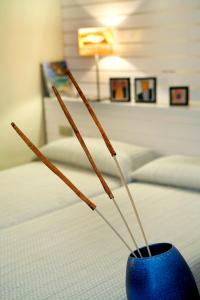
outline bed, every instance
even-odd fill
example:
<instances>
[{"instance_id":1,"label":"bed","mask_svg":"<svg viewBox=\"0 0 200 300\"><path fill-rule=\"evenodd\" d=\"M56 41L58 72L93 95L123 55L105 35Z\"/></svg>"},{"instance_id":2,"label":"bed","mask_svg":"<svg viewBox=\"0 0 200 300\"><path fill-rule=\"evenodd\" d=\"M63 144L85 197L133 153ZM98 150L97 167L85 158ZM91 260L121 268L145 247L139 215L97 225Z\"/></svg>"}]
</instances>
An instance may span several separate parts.
<instances>
[{"instance_id":1,"label":"bed","mask_svg":"<svg viewBox=\"0 0 200 300\"><path fill-rule=\"evenodd\" d=\"M0 172L0 181L1 185L0 192L0 203L1 207L0 212L0 228L5 228L48 213L73 204L81 200L55 176L39 161L34 156L32 162L27 164ZM92 197L103 193L104 191L96 175L91 169L90 165L79 144L75 137L57 140L44 146L41 150L45 156L51 160L79 189L89 197ZM136 169L152 159L156 158L158 154L148 148L112 141L116 148L121 153L120 157L121 165L125 171L126 180L130 182L130 177L131 171ZM118 173L109 155L105 150L103 141L96 138L86 138L85 140L88 146L92 151L93 156L107 183L112 190L121 185Z\"/></svg>"},{"instance_id":2,"label":"bed","mask_svg":"<svg viewBox=\"0 0 200 300\"><path fill-rule=\"evenodd\" d=\"M1 230L1 282L0 299L27 299L31 300L36 299L85 299L126 299L125 288L125 275L126 263L129 253L122 243L117 239L96 213L79 201L71 205L58 209ZM200 288L200 243L199 234L200 220L199 216L200 212L200 157L170 156L156 159L132 171L129 185L142 219L149 243L162 242L171 242L179 249L189 264L194 275L198 288ZM111 201L103 194L91 198L98 207L127 240L131 244L126 231ZM113 190L114 195L131 226L140 245L143 243L125 191L123 187L119 187Z\"/></svg>"}]
</instances>

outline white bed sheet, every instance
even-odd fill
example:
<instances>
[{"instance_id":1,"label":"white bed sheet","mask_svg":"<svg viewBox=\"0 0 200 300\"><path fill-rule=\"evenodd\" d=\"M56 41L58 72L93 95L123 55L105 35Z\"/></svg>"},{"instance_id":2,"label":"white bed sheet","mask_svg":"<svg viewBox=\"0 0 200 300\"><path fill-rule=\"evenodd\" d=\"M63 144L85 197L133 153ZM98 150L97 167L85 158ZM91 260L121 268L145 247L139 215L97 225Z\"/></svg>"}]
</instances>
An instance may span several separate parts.
<instances>
[{"instance_id":1,"label":"white bed sheet","mask_svg":"<svg viewBox=\"0 0 200 300\"><path fill-rule=\"evenodd\" d=\"M78 197L55 175L51 172L40 161L36 161L28 164L17 167L0 172L0 228L3 228L17 224L24 221L70 205L80 201ZM59 163L54 163L76 186L80 188L83 193L90 197L103 193L104 191L96 175L92 172L86 169L76 168L72 166ZM105 176L106 181L113 190L116 187L120 186L120 182L117 178L109 176Z\"/></svg>"},{"instance_id":2,"label":"white bed sheet","mask_svg":"<svg viewBox=\"0 0 200 300\"><path fill-rule=\"evenodd\" d=\"M103 300L125 300L125 275L126 263L129 253L122 243L113 234L96 213L92 211L83 203L76 204L9 228L1 230L0 245L2 250L0 266L1 270L0 299L31 300L41 299L58 300L64 299L75 300ZM157 186L149 184L136 183L130 185L148 238L150 243L161 242L171 242L179 249L189 264L195 276L198 287L200 287L200 241L199 237L200 219L200 194L196 192L189 192L167 187ZM111 201L102 196L97 196L95 201L99 209L126 238L131 243L116 211ZM140 245L143 245L127 196L122 187L114 191L115 196L132 228L136 231L136 237Z\"/></svg>"}]
</instances>

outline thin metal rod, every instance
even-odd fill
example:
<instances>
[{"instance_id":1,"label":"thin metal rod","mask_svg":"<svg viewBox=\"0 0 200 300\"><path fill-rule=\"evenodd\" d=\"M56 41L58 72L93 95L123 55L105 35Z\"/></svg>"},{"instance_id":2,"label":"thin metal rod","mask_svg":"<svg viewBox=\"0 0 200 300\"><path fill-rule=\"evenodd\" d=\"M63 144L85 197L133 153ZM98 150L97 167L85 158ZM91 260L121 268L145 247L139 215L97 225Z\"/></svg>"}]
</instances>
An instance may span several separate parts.
<instances>
[{"instance_id":1,"label":"thin metal rod","mask_svg":"<svg viewBox=\"0 0 200 300\"><path fill-rule=\"evenodd\" d=\"M136 207L132 196L130 192L129 188L125 179L122 171L116 156L113 156L115 162L120 174L122 182L124 185L127 192L133 208L139 225L147 248L149 256L151 256L151 253L150 248L148 244L147 238L139 215Z\"/></svg>"},{"instance_id":2,"label":"thin metal rod","mask_svg":"<svg viewBox=\"0 0 200 300\"><path fill-rule=\"evenodd\" d=\"M96 72L96 77L97 93L97 101L101 101L100 94L100 80L99 65L99 55L97 54L95 54L95 58Z\"/></svg>"},{"instance_id":3,"label":"thin metal rod","mask_svg":"<svg viewBox=\"0 0 200 300\"><path fill-rule=\"evenodd\" d=\"M136 248L138 252L140 257L142 258L142 255L139 249L139 246L137 244L136 240L135 240L133 235L127 222L118 205L114 197L113 200L114 204L120 215L129 233Z\"/></svg>"},{"instance_id":4,"label":"thin metal rod","mask_svg":"<svg viewBox=\"0 0 200 300\"><path fill-rule=\"evenodd\" d=\"M128 249L133 254L136 259L137 257L134 253L130 247L123 238L118 232L111 224L102 214L97 208L95 210L98 214L104 221L112 230L124 244Z\"/></svg>"}]
</instances>

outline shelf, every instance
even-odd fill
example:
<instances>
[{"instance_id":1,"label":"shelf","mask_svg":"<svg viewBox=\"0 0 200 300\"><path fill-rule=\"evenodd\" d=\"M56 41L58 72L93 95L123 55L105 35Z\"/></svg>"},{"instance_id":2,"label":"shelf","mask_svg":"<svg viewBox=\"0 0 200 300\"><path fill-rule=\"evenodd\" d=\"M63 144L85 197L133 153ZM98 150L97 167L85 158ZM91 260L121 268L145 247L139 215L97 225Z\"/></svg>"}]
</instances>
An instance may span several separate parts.
<instances>
[{"instance_id":1,"label":"shelf","mask_svg":"<svg viewBox=\"0 0 200 300\"><path fill-rule=\"evenodd\" d=\"M157 104L131 103L114 103L109 101L105 102L93 102L92 105L103 126L111 139L122 141L151 148L162 154L175 154L200 155L200 137L199 133L200 125L200 104L181 107L169 106L161 103ZM46 119L47 137L48 142L64 137L60 135L59 128L65 126L70 127L56 99L50 99L46 98L44 101ZM73 100L65 97L64 101L77 124L84 136L91 137L99 137L99 134L86 109L81 100Z\"/></svg>"},{"instance_id":2,"label":"shelf","mask_svg":"<svg viewBox=\"0 0 200 300\"><path fill-rule=\"evenodd\" d=\"M200 100L199 102L197 101L190 102L189 106L171 106L168 104L164 103L164 101L159 103L136 103L132 101L130 102L112 102L109 100L104 100L104 101L97 102L99 101L90 101L91 104L97 106L109 105L114 106L132 107L134 108L153 109L162 109L179 110L184 111L182 110L190 111L194 111L192 110L199 111L200 111ZM63 97L64 102L72 104L77 104L82 103L82 100L79 98L77 98ZM55 97L50 98L46 97L45 100L50 101L57 101Z\"/></svg>"}]
</instances>

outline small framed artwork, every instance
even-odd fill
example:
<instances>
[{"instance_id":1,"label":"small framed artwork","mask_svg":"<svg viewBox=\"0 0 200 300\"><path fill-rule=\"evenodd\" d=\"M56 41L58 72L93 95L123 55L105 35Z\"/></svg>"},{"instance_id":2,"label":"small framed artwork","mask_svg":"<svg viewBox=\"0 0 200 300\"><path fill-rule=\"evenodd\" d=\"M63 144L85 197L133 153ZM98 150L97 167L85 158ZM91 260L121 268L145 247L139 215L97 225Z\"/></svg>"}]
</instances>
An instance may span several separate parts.
<instances>
[{"instance_id":1,"label":"small framed artwork","mask_svg":"<svg viewBox=\"0 0 200 300\"><path fill-rule=\"evenodd\" d=\"M135 100L136 102L155 103L156 101L156 78L154 77L151 77L147 78L135 78Z\"/></svg>"},{"instance_id":2,"label":"small framed artwork","mask_svg":"<svg viewBox=\"0 0 200 300\"><path fill-rule=\"evenodd\" d=\"M186 86L177 86L175 87L170 87L169 91L170 95L170 105L177 106L184 106L188 105L189 101L189 88Z\"/></svg>"},{"instance_id":3,"label":"small framed artwork","mask_svg":"<svg viewBox=\"0 0 200 300\"><path fill-rule=\"evenodd\" d=\"M130 91L130 78L110 78L110 100L113 102L128 102L131 100Z\"/></svg>"},{"instance_id":4,"label":"small framed artwork","mask_svg":"<svg viewBox=\"0 0 200 300\"><path fill-rule=\"evenodd\" d=\"M52 61L50 62L45 62L41 64L42 77L43 87L43 95L49 97L53 97L55 96L52 90L52 85L54 85L62 96L75 97L76 97L76 93L74 91L73 85L69 79L66 75L67 67L68 67L66 61Z\"/></svg>"}]
</instances>

